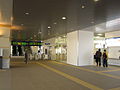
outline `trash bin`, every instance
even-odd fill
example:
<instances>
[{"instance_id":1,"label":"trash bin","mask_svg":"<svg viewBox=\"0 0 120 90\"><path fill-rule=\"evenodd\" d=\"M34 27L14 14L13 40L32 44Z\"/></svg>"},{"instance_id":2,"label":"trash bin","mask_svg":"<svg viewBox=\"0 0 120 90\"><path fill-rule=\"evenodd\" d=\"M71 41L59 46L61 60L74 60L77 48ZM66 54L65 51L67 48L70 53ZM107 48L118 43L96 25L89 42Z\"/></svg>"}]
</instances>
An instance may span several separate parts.
<instances>
[{"instance_id":1,"label":"trash bin","mask_svg":"<svg viewBox=\"0 0 120 90\"><path fill-rule=\"evenodd\" d=\"M2 69L2 56L0 56L0 69Z\"/></svg>"}]
</instances>

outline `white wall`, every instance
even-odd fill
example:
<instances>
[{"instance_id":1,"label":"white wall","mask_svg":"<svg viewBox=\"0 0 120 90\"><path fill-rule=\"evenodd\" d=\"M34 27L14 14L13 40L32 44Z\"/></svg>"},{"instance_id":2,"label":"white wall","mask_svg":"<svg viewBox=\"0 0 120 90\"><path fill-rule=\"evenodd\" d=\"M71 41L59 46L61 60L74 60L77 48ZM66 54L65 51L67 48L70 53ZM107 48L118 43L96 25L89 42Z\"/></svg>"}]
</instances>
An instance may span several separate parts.
<instances>
[{"instance_id":1,"label":"white wall","mask_svg":"<svg viewBox=\"0 0 120 90\"><path fill-rule=\"evenodd\" d=\"M77 65L78 55L78 31L73 32L69 33L67 35L67 62L68 64Z\"/></svg>"},{"instance_id":2,"label":"white wall","mask_svg":"<svg viewBox=\"0 0 120 90\"><path fill-rule=\"evenodd\" d=\"M120 47L109 47L108 50L109 54L108 52L108 57L110 58L119 59L120 53Z\"/></svg>"},{"instance_id":3,"label":"white wall","mask_svg":"<svg viewBox=\"0 0 120 90\"><path fill-rule=\"evenodd\" d=\"M67 36L67 63L70 64L80 66L89 65L93 65L93 53L94 45L93 41L94 37L93 39L94 35L93 32L85 31L73 31L75 32L68 33Z\"/></svg>"},{"instance_id":4,"label":"white wall","mask_svg":"<svg viewBox=\"0 0 120 90\"><path fill-rule=\"evenodd\" d=\"M78 64L80 66L89 65L93 65L93 56L94 42L93 44L94 40L94 37L93 39L94 35L93 32L85 31L79 31L79 49L78 53L79 57Z\"/></svg>"}]
</instances>

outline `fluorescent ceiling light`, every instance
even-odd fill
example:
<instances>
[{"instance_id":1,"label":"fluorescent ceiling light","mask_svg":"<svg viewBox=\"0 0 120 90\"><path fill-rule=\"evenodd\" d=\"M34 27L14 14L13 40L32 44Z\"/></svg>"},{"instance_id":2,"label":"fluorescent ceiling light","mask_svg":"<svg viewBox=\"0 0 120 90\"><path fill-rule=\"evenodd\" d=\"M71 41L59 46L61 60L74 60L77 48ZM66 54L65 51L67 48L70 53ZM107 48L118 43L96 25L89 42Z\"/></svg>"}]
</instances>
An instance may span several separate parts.
<instances>
[{"instance_id":1,"label":"fluorescent ceiling light","mask_svg":"<svg viewBox=\"0 0 120 90\"><path fill-rule=\"evenodd\" d=\"M93 1L98 2L100 0L95 0Z\"/></svg>"},{"instance_id":2,"label":"fluorescent ceiling light","mask_svg":"<svg viewBox=\"0 0 120 90\"><path fill-rule=\"evenodd\" d=\"M55 21L54 24L57 24Z\"/></svg>"},{"instance_id":3,"label":"fluorescent ceiling light","mask_svg":"<svg viewBox=\"0 0 120 90\"><path fill-rule=\"evenodd\" d=\"M31 14L27 12L24 14L28 15Z\"/></svg>"},{"instance_id":4,"label":"fluorescent ceiling light","mask_svg":"<svg viewBox=\"0 0 120 90\"><path fill-rule=\"evenodd\" d=\"M102 36L104 34L98 34L96 35Z\"/></svg>"},{"instance_id":5,"label":"fluorescent ceiling light","mask_svg":"<svg viewBox=\"0 0 120 90\"><path fill-rule=\"evenodd\" d=\"M24 24L21 24L22 27Z\"/></svg>"},{"instance_id":6,"label":"fluorescent ceiling light","mask_svg":"<svg viewBox=\"0 0 120 90\"><path fill-rule=\"evenodd\" d=\"M81 8L84 9L85 7L85 5L82 5Z\"/></svg>"},{"instance_id":7,"label":"fluorescent ceiling light","mask_svg":"<svg viewBox=\"0 0 120 90\"><path fill-rule=\"evenodd\" d=\"M52 27L48 26L48 30L49 29Z\"/></svg>"},{"instance_id":8,"label":"fluorescent ceiling light","mask_svg":"<svg viewBox=\"0 0 120 90\"><path fill-rule=\"evenodd\" d=\"M67 17L62 17L63 20L67 19L65 18Z\"/></svg>"}]
</instances>

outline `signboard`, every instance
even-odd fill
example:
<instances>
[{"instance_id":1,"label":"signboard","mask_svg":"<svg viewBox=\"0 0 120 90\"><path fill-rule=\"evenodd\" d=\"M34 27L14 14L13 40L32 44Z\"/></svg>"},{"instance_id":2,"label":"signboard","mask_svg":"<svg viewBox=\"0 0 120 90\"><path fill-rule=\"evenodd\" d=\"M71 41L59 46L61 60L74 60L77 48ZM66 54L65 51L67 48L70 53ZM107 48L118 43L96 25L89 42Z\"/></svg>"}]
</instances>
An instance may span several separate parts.
<instances>
[{"instance_id":1,"label":"signboard","mask_svg":"<svg viewBox=\"0 0 120 90\"><path fill-rule=\"evenodd\" d=\"M120 37L113 37L115 38L110 38L106 39L106 43L108 47L115 46L120 46Z\"/></svg>"},{"instance_id":2,"label":"signboard","mask_svg":"<svg viewBox=\"0 0 120 90\"><path fill-rule=\"evenodd\" d=\"M42 42L40 41L13 41L12 40L11 45L18 46L41 46L42 44Z\"/></svg>"}]
</instances>

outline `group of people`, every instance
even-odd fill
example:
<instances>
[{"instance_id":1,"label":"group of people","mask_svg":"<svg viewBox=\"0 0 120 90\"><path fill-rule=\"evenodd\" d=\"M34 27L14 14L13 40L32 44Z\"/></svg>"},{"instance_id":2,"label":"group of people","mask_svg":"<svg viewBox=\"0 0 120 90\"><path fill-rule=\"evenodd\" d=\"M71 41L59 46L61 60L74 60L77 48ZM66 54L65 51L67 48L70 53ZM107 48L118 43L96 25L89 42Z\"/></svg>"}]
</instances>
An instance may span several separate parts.
<instances>
[{"instance_id":1,"label":"group of people","mask_svg":"<svg viewBox=\"0 0 120 90\"><path fill-rule=\"evenodd\" d=\"M108 56L106 52L106 51L105 49L103 53L102 54L101 49L98 49L98 52L97 50L94 56L94 57L96 61L97 66L101 66L101 58L103 61L103 67L108 67L108 62L107 64Z\"/></svg>"}]
</instances>

